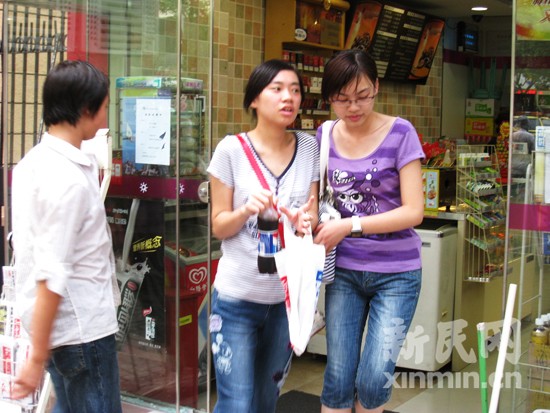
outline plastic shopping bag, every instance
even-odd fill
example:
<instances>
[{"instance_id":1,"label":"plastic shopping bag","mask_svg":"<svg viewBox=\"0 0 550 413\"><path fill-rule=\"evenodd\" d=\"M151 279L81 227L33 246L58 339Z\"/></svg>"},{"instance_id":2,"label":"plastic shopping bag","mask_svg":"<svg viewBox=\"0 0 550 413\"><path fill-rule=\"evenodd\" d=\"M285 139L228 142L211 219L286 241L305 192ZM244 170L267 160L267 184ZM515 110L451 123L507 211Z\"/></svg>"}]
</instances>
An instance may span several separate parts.
<instances>
[{"instance_id":1,"label":"plastic shopping bag","mask_svg":"<svg viewBox=\"0 0 550 413\"><path fill-rule=\"evenodd\" d=\"M334 281L336 264L336 252L337 247L335 247L327 253L325 263L323 275L323 283L328 284L332 283ZM332 219L339 219L341 218L340 214L332 205L329 201L320 200L319 205L319 222L322 223L326 222Z\"/></svg>"},{"instance_id":2,"label":"plastic shopping bag","mask_svg":"<svg viewBox=\"0 0 550 413\"><path fill-rule=\"evenodd\" d=\"M295 354L299 356L305 351L311 335L320 287L322 281L325 258L325 247L314 243L311 234L303 237L296 236L285 219L284 231L285 245L284 249L275 254L275 259L278 273L285 291L285 301L289 325L290 340Z\"/></svg>"}]
</instances>

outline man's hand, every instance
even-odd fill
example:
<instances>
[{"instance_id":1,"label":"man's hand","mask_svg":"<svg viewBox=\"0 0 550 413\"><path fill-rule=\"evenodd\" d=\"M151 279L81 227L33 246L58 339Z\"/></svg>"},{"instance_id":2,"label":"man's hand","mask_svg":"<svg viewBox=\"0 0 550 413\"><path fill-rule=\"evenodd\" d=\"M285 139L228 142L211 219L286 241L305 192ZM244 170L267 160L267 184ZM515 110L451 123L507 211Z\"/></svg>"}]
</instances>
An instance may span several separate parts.
<instances>
[{"instance_id":1,"label":"man's hand","mask_svg":"<svg viewBox=\"0 0 550 413\"><path fill-rule=\"evenodd\" d=\"M12 399L21 399L27 396L36 390L40 386L44 373L44 363L36 361L31 357L25 364L15 379L14 386L11 396Z\"/></svg>"}]
</instances>

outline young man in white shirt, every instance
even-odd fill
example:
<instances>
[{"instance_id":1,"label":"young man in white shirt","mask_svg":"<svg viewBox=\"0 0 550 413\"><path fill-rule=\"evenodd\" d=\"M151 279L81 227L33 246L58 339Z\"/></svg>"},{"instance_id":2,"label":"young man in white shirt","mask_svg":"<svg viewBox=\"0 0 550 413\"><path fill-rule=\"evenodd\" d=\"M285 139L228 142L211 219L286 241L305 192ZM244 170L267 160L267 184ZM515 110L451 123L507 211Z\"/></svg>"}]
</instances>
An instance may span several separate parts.
<instances>
[{"instance_id":1,"label":"young man in white shirt","mask_svg":"<svg viewBox=\"0 0 550 413\"><path fill-rule=\"evenodd\" d=\"M93 138L99 128L104 127L107 119L109 80L103 73L89 63L80 61L66 61L59 64L48 74L43 87L43 119L47 130L39 144L30 150L13 170L12 196L13 239L17 274L17 303L25 330L29 333L32 345L30 357L17 376L12 398L23 398L37 388L46 368L50 374L55 390L57 403L54 411L62 413L121 413L118 365L115 338L118 329L116 310L120 297L116 281L111 237L99 188L97 162L80 150L82 141Z\"/></svg>"}]
</instances>

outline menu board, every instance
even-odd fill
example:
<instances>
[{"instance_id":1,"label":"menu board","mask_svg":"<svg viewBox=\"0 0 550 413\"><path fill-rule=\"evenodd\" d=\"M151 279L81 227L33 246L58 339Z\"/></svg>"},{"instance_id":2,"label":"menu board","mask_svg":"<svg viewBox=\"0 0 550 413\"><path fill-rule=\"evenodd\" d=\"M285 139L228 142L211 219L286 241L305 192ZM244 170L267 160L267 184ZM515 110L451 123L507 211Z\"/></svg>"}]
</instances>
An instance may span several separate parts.
<instances>
[{"instance_id":1,"label":"menu board","mask_svg":"<svg viewBox=\"0 0 550 413\"><path fill-rule=\"evenodd\" d=\"M410 81L423 84L426 82L441 35L444 25L443 20L398 6L367 0L356 5L346 41L346 48L361 48L369 52L376 62L380 78L396 81Z\"/></svg>"},{"instance_id":2,"label":"menu board","mask_svg":"<svg viewBox=\"0 0 550 413\"><path fill-rule=\"evenodd\" d=\"M385 76L386 79L395 80L401 80L408 77L415 69L414 62L411 68L411 64L417 53L417 49L426 17L418 13L410 11L406 11L403 16L402 20L402 24L400 28L396 48L393 54L392 59Z\"/></svg>"},{"instance_id":3,"label":"menu board","mask_svg":"<svg viewBox=\"0 0 550 413\"><path fill-rule=\"evenodd\" d=\"M425 83L429 74L441 36L444 26L444 20L433 18L428 20L424 26L420 40L413 63L409 77L409 80L418 81Z\"/></svg>"},{"instance_id":4,"label":"menu board","mask_svg":"<svg viewBox=\"0 0 550 413\"><path fill-rule=\"evenodd\" d=\"M368 2L359 3L356 7L350 27L345 46L346 49L355 48L361 48L367 50L371 43L378 21L382 7L381 3L373 1L366 1Z\"/></svg>"},{"instance_id":5,"label":"menu board","mask_svg":"<svg viewBox=\"0 0 550 413\"><path fill-rule=\"evenodd\" d=\"M386 78L386 72L395 50L398 43L398 36L402 23L405 10L400 8L385 5L380 15L371 46L368 50L377 63L380 78Z\"/></svg>"}]
</instances>

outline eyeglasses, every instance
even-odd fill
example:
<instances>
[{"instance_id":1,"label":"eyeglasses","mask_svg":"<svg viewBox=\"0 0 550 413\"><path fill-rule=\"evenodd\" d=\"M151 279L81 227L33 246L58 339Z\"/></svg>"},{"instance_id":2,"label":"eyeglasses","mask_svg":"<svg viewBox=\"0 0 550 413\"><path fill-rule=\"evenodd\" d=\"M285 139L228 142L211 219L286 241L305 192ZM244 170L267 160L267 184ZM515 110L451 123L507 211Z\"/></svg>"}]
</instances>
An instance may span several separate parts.
<instances>
[{"instance_id":1,"label":"eyeglasses","mask_svg":"<svg viewBox=\"0 0 550 413\"><path fill-rule=\"evenodd\" d=\"M355 98L357 99L335 99L331 100L332 104L338 107L349 107L354 103L358 106L364 106L368 104L375 99L375 98L377 94L373 94L375 95L360 97Z\"/></svg>"}]
</instances>

